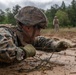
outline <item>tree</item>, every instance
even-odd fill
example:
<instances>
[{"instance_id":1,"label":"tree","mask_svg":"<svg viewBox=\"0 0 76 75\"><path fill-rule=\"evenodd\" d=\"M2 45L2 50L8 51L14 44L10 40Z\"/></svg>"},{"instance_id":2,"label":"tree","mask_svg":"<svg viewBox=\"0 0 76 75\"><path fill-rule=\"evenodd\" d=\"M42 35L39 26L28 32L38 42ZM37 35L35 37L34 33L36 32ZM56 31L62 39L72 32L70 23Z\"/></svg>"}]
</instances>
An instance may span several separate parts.
<instances>
[{"instance_id":1,"label":"tree","mask_svg":"<svg viewBox=\"0 0 76 75\"><path fill-rule=\"evenodd\" d=\"M61 8L61 10L65 11L66 10L66 6L63 0L60 8Z\"/></svg>"},{"instance_id":2,"label":"tree","mask_svg":"<svg viewBox=\"0 0 76 75\"><path fill-rule=\"evenodd\" d=\"M0 9L0 23L4 23L3 22L5 18L5 12Z\"/></svg>"},{"instance_id":3,"label":"tree","mask_svg":"<svg viewBox=\"0 0 76 75\"><path fill-rule=\"evenodd\" d=\"M71 16L71 20L74 27L76 26L76 0L74 0L71 2L72 6L71 13L72 11Z\"/></svg>"},{"instance_id":4,"label":"tree","mask_svg":"<svg viewBox=\"0 0 76 75\"><path fill-rule=\"evenodd\" d=\"M16 15L18 11L21 7L22 6L16 5L15 5L12 10L14 15Z\"/></svg>"},{"instance_id":5,"label":"tree","mask_svg":"<svg viewBox=\"0 0 76 75\"><path fill-rule=\"evenodd\" d=\"M69 5L67 12L71 23L70 23L74 28L76 25L76 0L72 0L71 5Z\"/></svg>"},{"instance_id":6,"label":"tree","mask_svg":"<svg viewBox=\"0 0 76 75\"><path fill-rule=\"evenodd\" d=\"M18 12L18 10L22 7L18 5L15 5L12 10L13 17L12 15L13 20L14 21L12 21L15 26L16 24L16 22L14 17Z\"/></svg>"},{"instance_id":7,"label":"tree","mask_svg":"<svg viewBox=\"0 0 76 75\"><path fill-rule=\"evenodd\" d=\"M68 27L69 21L70 23L68 16L69 15L65 12L61 10L58 10L56 14L56 16L58 16L60 24L60 26L66 27L67 25Z\"/></svg>"},{"instance_id":8,"label":"tree","mask_svg":"<svg viewBox=\"0 0 76 75\"><path fill-rule=\"evenodd\" d=\"M13 16L12 12L10 8L8 8L4 11L6 11L6 14L4 23L11 24L13 24L13 20L14 22L13 17Z\"/></svg>"},{"instance_id":9,"label":"tree","mask_svg":"<svg viewBox=\"0 0 76 75\"><path fill-rule=\"evenodd\" d=\"M72 10L73 8L76 12L76 0L72 0L71 5L72 3Z\"/></svg>"},{"instance_id":10,"label":"tree","mask_svg":"<svg viewBox=\"0 0 76 75\"><path fill-rule=\"evenodd\" d=\"M48 19L48 28L52 26L52 22L51 11L49 8L45 13Z\"/></svg>"},{"instance_id":11,"label":"tree","mask_svg":"<svg viewBox=\"0 0 76 75\"><path fill-rule=\"evenodd\" d=\"M53 20L53 19L55 15L59 8L60 7L56 4L50 7L52 8L48 9L47 9L46 13L45 13L47 17L49 22L48 27L52 27L53 25L52 26L53 22L52 24Z\"/></svg>"},{"instance_id":12,"label":"tree","mask_svg":"<svg viewBox=\"0 0 76 75\"><path fill-rule=\"evenodd\" d=\"M55 5L51 6L51 17L53 18L54 17L56 12L58 11L59 7L56 3Z\"/></svg>"},{"instance_id":13,"label":"tree","mask_svg":"<svg viewBox=\"0 0 76 75\"><path fill-rule=\"evenodd\" d=\"M18 5L14 6L12 10L9 8L6 9L5 12L6 10L6 15L4 23L6 23L16 25L16 22L14 17L17 13L20 7L21 6Z\"/></svg>"}]
</instances>

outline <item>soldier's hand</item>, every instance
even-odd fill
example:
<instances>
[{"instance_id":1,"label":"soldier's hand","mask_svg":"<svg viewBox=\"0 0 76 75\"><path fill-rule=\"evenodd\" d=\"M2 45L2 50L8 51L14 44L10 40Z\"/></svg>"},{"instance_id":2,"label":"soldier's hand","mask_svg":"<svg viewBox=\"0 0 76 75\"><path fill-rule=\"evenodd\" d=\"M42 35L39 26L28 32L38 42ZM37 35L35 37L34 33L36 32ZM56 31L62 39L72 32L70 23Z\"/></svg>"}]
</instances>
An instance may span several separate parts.
<instances>
[{"instance_id":1,"label":"soldier's hand","mask_svg":"<svg viewBox=\"0 0 76 75\"><path fill-rule=\"evenodd\" d=\"M59 51L64 50L70 47L70 44L67 42L63 41L59 41L56 46L56 51Z\"/></svg>"},{"instance_id":2,"label":"soldier's hand","mask_svg":"<svg viewBox=\"0 0 76 75\"><path fill-rule=\"evenodd\" d=\"M35 56L36 52L36 50L31 44L27 44L27 45L23 47L23 49L26 55L25 54L26 59L27 57L31 57Z\"/></svg>"}]
</instances>

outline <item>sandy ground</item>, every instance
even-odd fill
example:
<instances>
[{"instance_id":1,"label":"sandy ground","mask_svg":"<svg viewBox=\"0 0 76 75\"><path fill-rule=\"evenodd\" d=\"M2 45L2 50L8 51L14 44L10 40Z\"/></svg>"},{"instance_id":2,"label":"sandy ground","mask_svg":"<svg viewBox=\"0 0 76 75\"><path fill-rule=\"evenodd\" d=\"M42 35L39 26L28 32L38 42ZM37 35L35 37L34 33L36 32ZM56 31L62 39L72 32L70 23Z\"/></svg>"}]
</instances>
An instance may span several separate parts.
<instances>
[{"instance_id":1,"label":"sandy ground","mask_svg":"<svg viewBox=\"0 0 76 75\"><path fill-rule=\"evenodd\" d=\"M48 53L41 51L37 51L37 53L35 57L33 58L28 58L23 61L19 63L7 64L0 63L0 75L76 75L76 48L70 48L68 49L63 51L56 53L58 52L52 53ZM46 35L42 34L45 36L54 37L65 38L70 40L75 43L76 43L76 32L63 32L65 33L60 32L59 33L53 34L54 33L48 34L44 34ZM49 62L48 59L50 57L51 55L51 58ZM44 60L43 62L41 61Z\"/></svg>"}]
</instances>

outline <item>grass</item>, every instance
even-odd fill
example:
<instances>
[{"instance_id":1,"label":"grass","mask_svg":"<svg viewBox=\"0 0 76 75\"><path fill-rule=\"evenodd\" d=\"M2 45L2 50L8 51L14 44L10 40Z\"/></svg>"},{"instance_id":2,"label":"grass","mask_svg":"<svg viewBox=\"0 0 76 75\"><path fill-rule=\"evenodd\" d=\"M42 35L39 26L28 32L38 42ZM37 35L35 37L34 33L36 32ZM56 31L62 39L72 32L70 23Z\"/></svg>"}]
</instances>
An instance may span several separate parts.
<instances>
[{"instance_id":1,"label":"grass","mask_svg":"<svg viewBox=\"0 0 76 75\"><path fill-rule=\"evenodd\" d=\"M61 33L66 32L74 32L75 34L76 30L76 26L75 28L60 28L58 33L61 32L59 33L63 32ZM46 29L42 29L41 31L41 34L46 34L55 33L55 30L50 28Z\"/></svg>"}]
</instances>

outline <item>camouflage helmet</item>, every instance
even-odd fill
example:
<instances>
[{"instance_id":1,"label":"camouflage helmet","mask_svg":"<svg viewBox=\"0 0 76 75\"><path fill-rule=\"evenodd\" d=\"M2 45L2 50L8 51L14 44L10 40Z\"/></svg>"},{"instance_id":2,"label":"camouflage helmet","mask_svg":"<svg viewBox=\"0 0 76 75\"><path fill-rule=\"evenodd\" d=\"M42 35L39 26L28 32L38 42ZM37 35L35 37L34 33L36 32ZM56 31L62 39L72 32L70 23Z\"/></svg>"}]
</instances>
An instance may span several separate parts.
<instances>
[{"instance_id":1,"label":"camouflage helmet","mask_svg":"<svg viewBox=\"0 0 76 75\"><path fill-rule=\"evenodd\" d=\"M45 15L41 10L36 7L32 6L25 6L27 7L23 7L15 16L15 19L20 22L24 25L27 26L31 26L38 25L42 28L48 27L47 26L47 19Z\"/></svg>"}]
</instances>

